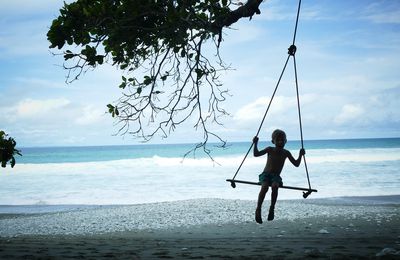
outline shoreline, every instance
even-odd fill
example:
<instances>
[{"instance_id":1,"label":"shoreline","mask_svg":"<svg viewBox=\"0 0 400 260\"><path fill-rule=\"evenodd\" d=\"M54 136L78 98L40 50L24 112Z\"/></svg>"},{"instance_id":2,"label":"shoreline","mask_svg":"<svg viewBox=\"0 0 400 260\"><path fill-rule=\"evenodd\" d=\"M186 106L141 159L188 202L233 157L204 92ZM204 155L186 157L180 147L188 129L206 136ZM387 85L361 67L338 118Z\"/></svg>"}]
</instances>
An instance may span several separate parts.
<instances>
[{"instance_id":1,"label":"shoreline","mask_svg":"<svg viewBox=\"0 0 400 260\"><path fill-rule=\"evenodd\" d=\"M207 200L223 200L230 201L230 199L216 198L193 198L195 199L179 200L172 200L156 202L129 204L58 204L60 205L40 203L25 205L24 204L12 205L4 205L0 204L0 216L3 214L19 214L42 213L61 212L85 209L93 209L105 207L118 207L135 206L165 203L173 203L186 201ZM301 201L305 203L316 204L326 204L349 205L400 205L400 194L395 194L391 195L382 195L360 196L343 196L333 197L311 198L305 199L301 198L295 199L278 199L278 201L287 202L295 202ZM233 200L242 201L239 199L231 199ZM269 201L267 197L265 201ZM242 200L246 202L250 200Z\"/></svg>"},{"instance_id":2,"label":"shoreline","mask_svg":"<svg viewBox=\"0 0 400 260\"><path fill-rule=\"evenodd\" d=\"M364 259L380 257L387 259L400 259L400 204L384 203L399 198L391 196L383 198L375 196L364 198L367 202L360 203L360 197L357 197L358 204L345 203L339 200L335 202L320 199L304 200L278 201L274 222L266 221L268 200L264 206L264 223L260 225L255 223L254 218L255 201L212 199L204 199L123 206L96 207L71 211L28 214L0 214L0 259L78 258L155 259L163 258L186 259L225 259L229 258L246 259L300 259L309 258L332 259ZM373 204L371 200L381 202ZM353 197L346 200L353 201Z\"/></svg>"}]
</instances>

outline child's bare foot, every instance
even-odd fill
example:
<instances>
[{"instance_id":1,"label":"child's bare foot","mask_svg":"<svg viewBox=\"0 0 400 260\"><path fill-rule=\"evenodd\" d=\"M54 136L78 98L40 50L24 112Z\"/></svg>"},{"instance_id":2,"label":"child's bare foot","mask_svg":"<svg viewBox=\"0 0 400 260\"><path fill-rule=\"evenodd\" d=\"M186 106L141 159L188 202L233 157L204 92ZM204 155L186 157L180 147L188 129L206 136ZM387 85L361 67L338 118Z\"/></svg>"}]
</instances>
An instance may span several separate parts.
<instances>
[{"instance_id":1,"label":"child's bare foot","mask_svg":"<svg viewBox=\"0 0 400 260\"><path fill-rule=\"evenodd\" d=\"M270 208L268 216L268 221L272 221L274 218L274 209L275 208L271 207Z\"/></svg>"},{"instance_id":2,"label":"child's bare foot","mask_svg":"<svg viewBox=\"0 0 400 260\"><path fill-rule=\"evenodd\" d=\"M261 209L256 209L255 215L255 219L257 223L261 224L263 223L262 220L261 213Z\"/></svg>"}]
</instances>

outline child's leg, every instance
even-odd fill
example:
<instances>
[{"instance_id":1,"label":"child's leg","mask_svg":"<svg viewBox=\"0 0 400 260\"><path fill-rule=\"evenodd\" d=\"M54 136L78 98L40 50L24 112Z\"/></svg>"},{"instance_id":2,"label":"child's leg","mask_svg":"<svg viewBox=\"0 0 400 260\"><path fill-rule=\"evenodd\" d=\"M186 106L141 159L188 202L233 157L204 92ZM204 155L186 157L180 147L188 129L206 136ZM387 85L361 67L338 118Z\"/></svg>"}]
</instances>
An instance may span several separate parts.
<instances>
[{"instance_id":1,"label":"child's leg","mask_svg":"<svg viewBox=\"0 0 400 260\"><path fill-rule=\"evenodd\" d=\"M265 198L265 196L268 191L269 186L267 182L264 182L261 187L261 189L259 193L257 205L257 209L260 209L261 210L262 205Z\"/></svg>"},{"instance_id":2,"label":"child's leg","mask_svg":"<svg viewBox=\"0 0 400 260\"><path fill-rule=\"evenodd\" d=\"M274 219L274 210L278 195L279 184L275 183L272 185L271 200L271 205L269 211L268 217L268 221L270 221Z\"/></svg>"},{"instance_id":3,"label":"child's leg","mask_svg":"<svg viewBox=\"0 0 400 260\"><path fill-rule=\"evenodd\" d=\"M261 187L260 193L258 195L257 207L256 212L256 222L260 224L262 224L261 209L263 203L265 198L265 195L268 191L268 186L269 188L268 182L263 182L262 186Z\"/></svg>"},{"instance_id":4,"label":"child's leg","mask_svg":"<svg viewBox=\"0 0 400 260\"><path fill-rule=\"evenodd\" d=\"M278 194L278 190L279 186L277 183L275 186L275 183L272 187L271 200L271 207L274 208L277 200Z\"/></svg>"},{"instance_id":5,"label":"child's leg","mask_svg":"<svg viewBox=\"0 0 400 260\"><path fill-rule=\"evenodd\" d=\"M263 202L265 198L266 192L267 194L268 188L269 186L267 182L264 182L262 185L261 189L259 193L258 199L257 206L255 214L255 219L257 223L262 224L261 210Z\"/></svg>"}]
</instances>

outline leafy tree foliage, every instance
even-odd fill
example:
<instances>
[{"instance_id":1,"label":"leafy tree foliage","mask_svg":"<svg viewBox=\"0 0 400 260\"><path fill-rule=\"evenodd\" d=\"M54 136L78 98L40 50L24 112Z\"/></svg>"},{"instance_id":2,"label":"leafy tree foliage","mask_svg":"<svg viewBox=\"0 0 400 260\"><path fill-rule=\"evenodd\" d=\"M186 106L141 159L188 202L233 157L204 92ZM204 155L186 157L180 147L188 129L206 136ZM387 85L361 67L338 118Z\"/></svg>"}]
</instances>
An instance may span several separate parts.
<instances>
[{"instance_id":1,"label":"leafy tree foliage","mask_svg":"<svg viewBox=\"0 0 400 260\"><path fill-rule=\"evenodd\" d=\"M67 82L78 79L81 74L106 62L110 63L124 71L119 87L122 91L122 97L112 104L108 104L108 110L112 116L117 118L120 125L119 133L129 133L147 140L158 134L167 137L177 126L194 117L194 127L204 132L204 139L196 148L202 147L206 150L205 145L211 136L226 144L223 140L208 129L211 123L220 124L220 117L227 114L221 105L228 94L218 79L220 72L229 68L219 56L219 48L222 38L222 29L231 25L243 17L252 17L255 13L260 14L259 6L263 0L250 0L245 4L236 5L228 0L79 0L62 7L59 17L53 21L47 35L52 48L62 49L65 61L64 68L68 70ZM65 49L65 44L74 48ZM210 53L212 45L214 50Z\"/></svg>"},{"instance_id":2,"label":"leafy tree foliage","mask_svg":"<svg viewBox=\"0 0 400 260\"><path fill-rule=\"evenodd\" d=\"M9 161L12 168L15 166L16 161L14 157L14 155L19 154L17 155L22 155L19 150L15 149L16 143L16 142L13 138L9 137L7 138L8 135L3 131L0 131L0 159L1 165L4 169Z\"/></svg>"}]
</instances>

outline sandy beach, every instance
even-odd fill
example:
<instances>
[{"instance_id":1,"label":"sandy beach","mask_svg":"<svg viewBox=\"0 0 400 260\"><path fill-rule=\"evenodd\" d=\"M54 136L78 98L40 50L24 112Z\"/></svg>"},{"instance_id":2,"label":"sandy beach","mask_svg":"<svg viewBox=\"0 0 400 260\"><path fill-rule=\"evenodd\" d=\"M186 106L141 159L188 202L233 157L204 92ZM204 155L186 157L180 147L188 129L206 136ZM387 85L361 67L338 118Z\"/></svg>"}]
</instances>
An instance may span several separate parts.
<instances>
[{"instance_id":1,"label":"sandy beach","mask_svg":"<svg viewBox=\"0 0 400 260\"><path fill-rule=\"evenodd\" d=\"M19 213L23 209L16 207L0 208L0 259L74 259L78 258L91 259L169 259L305 259L309 258L328 259L400 259L400 215L399 196L374 197L279 201L276 210L276 219L271 222L265 221L260 225L253 220L255 201L239 200L205 199L123 206L83 206L67 207L39 206L30 208L28 213ZM263 212L264 218L268 212Z\"/></svg>"}]
</instances>

